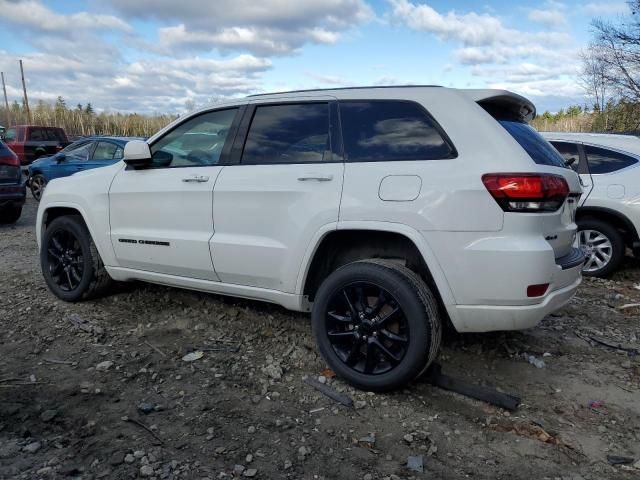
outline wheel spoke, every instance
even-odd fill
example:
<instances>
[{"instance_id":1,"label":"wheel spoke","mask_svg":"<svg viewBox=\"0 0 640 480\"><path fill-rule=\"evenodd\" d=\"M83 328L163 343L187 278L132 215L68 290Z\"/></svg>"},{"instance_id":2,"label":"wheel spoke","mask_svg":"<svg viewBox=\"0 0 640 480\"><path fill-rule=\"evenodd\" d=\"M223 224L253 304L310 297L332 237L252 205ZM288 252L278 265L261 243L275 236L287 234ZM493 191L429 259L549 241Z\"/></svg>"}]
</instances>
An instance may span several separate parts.
<instances>
[{"instance_id":1,"label":"wheel spoke","mask_svg":"<svg viewBox=\"0 0 640 480\"><path fill-rule=\"evenodd\" d=\"M356 340L356 331L350 331L338 332L332 331L334 332L328 332L327 334L331 343L346 343L353 340Z\"/></svg>"},{"instance_id":2,"label":"wheel spoke","mask_svg":"<svg viewBox=\"0 0 640 480\"><path fill-rule=\"evenodd\" d=\"M63 247L60 243L56 236L53 236L51 239L52 242L54 247L59 253L63 253L65 249Z\"/></svg>"},{"instance_id":3,"label":"wheel spoke","mask_svg":"<svg viewBox=\"0 0 640 480\"><path fill-rule=\"evenodd\" d=\"M375 367L377 362L376 353L372 342L368 342L366 346L365 361L364 373L372 373Z\"/></svg>"},{"instance_id":4,"label":"wheel spoke","mask_svg":"<svg viewBox=\"0 0 640 480\"><path fill-rule=\"evenodd\" d=\"M381 329L379 333L389 340L394 342L407 343L409 339L405 336L398 335L386 329Z\"/></svg>"},{"instance_id":5,"label":"wheel spoke","mask_svg":"<svg viewBox=\"0 0 640 480\"><path fill-rule=\"evenodd\" d=\"M356 305L356 309L360 312L364 312L367 306L365 302L364 292L362 287L358 287L354 290L356 290L357 300Z\"/></svg>"},{"instance_id":6,"label":"wheel spoke","mask_svg":"<svg viewBox=\"0 0 640 480\"><path fill-rule=\"evenodd\" d=\"M371 345L374 345L392 364L396 365L400 362L401 358L394 354L389 350L380 342L377 339L372 341Z\"/></svg>"},{"instance_id":7,"label":"wheel spoke","mask_svg":"<svg viewBox=\"0 0 640 480\"><path fill-rule=\"evenodd\" d=\"M70 273L71 271L71 276L76 280L78 284L81 282L82 278L80 274L78 272L76 268L72 266L72 267L69 268Z\"/></svg>"},{"instance_id":8,"label":"wheel spoke","mask_svg":"<svg viewBox=\"0 0 640 480\"><path fill-rule=\"evenodd\" d=\"M53 248L50 248L47 250L50 255L55 258L58 262L62 262L62 257L56 252L55 252Z\"/></svg>"},{"instance_id":9,"label":"wheel spoke","mask_svg":"<svg viewBox=\"0 0 640 480\"><path fill-rule=\"evenodd\" d=\"M349 297L348 293L347 293L346 289L343 289L342 292L353 318L356 319L358 318L358 313Z\"/></svg>"},{"instance_id":10,"label":"wheel spoke","mask_svg":"<svg viewBox=\"0 0 640 480\"><path fill-rule=\"evenodd\" d=\"M339 322L350 323L352 323L352 319L350 316L342 315L341 315L334 311L331 311L327 313L328 316L335 320Z\"/></svg>"},{"instance_id":11,"label":"wheel spoke","mask_svg":"<svg viewBox=\"0 0 640 480\"><path fill-rule=\"evenodd\" d=\"M384 317L378 320L377 324L380 326L384 326L385 325L396 315L400 312L399 306L398 308L397 306L393 308L393 310Z\"/></svg>"},{"instance_id":12,"label":"wheel spoke","mask_svg":"<svg viewBox=\"0 0 640 480\"><path fill-rule=\"evenodd\" d=\"M384 293L384 290L380 289L380 290L376 303L373 308L370 314L370 315L374 316L378 315L383 307L385 306L386 302L386 297Z\"/></svg>"},{"instance_id":13,"label":"wheel spoke","mask_svg":"<svg viewBox=\"0 0 640 480\"><path fill-rule=\"evenodd\" d=\"M73 286L71 278L69 271L69 269L66 269L65 271L68 282L69 290L73 290L74 287Z\"/></svg>"},{"instance_id":14,"label":"wheel spoke","mask_svg":"<svg viewBox=\"0 0 640 480\"><path fill-rule=\"evenodd\" d=\"M344 361L347 365L352 366L357 362L358 358L358 354L360 351L360 344L356 342L355 341L351 348Z\"/></svg>"}]
</instances>

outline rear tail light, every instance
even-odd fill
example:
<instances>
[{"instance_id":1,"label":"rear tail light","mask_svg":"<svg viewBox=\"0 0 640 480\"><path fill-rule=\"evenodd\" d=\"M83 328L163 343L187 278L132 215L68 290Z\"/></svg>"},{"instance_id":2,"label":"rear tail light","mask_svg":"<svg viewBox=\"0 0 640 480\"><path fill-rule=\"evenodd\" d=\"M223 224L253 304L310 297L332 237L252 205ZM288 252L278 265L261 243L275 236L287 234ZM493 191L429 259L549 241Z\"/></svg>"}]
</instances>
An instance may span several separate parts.
<instances>
[{"instance_id":1,"label":"rear tail light","mask_svg":"<svg viewBox=\"0 0 640 480\"><path fill-rule=\"evenodd\" d=\"M9 151L9 152L4 154L0 153L0 165L6 165L19 167L20 163L18 157L13 152Z\"/></svg>"},{"instance_id":2,"label":"rear tail light","mask_svg":"<svg viewBox=\"0 0 640 480\"><path fill-rule=\"evenodd\" d=\"M569 188L567 182L562 176L550 174L509 173L505 174L484 174L482 180L486 188L503 210L507 212L533 212L556 211L561 207L569 194Z\"/></svg>"}]
</instances>

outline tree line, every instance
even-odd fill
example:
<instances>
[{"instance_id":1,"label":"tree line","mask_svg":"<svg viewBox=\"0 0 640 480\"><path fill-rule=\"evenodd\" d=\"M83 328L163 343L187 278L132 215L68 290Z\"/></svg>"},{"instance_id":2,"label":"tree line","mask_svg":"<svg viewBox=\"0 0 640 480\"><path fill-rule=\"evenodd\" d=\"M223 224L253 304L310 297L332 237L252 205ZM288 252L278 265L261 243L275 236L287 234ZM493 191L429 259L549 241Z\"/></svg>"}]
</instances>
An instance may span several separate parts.
<instances>
[{"instance_id":1,"label":"tree line","mask_svg":"<svg viewBox=\"0 0 640 480\"><path fill-rule=\"evenodd\" d=\"M577 80L583 89L590 106L573 106L555 113L545 112L533 121L534 126L541 130L632 133L640 133L640 0L628 1L630 14L612 21L597 19L592 22L592 39L588 46L581 54L582 67Z\"/></svg>"},{"instance_id":2,"label":"tree line","mask_svg":"<svg viewBox=\"0 0 640 480\"><path fill-rule=\"evenodd\" d=\"M149 137L175 119L175 115L160 114L154 115L143 115L135 113L102 112L97 113L90 102L84 105L78 104L74 107L68 107L63 97L58 97L55 103L51 104L40 100L34 105L30 104L31 122L29 120L26 106L15 101L11 104L8 113L6 108L0 108L0 122L6 127L13 125L26 124L30 123L38 125L61 127L71 136L105 135Z\"/></svg>"}]
</instances>

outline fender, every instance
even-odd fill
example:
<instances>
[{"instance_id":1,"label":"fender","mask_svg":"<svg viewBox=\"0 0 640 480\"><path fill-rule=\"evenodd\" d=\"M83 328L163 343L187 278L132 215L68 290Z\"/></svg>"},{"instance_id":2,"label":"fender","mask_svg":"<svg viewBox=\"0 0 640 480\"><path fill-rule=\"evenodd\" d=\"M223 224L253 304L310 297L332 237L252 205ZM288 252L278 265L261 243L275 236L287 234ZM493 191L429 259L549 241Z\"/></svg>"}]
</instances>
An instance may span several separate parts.
<instances>
[{"instance_id":1,"label":"fender","mask_svg":"<svg viewBox=\"0 0 640 480\"><path fill-rule=\"evenodd\" d=\"M454 297L443 270L426 239L420 232L406 225L392 222L360 221L341 221L337 224L328 224L324 226L315 234L311 243L304 256L296 284L295 294L302 295L304 287L311 263L311 261L323 239L331 232L337 230L366 230L381 231L400 234L412 241L418 249L429 269L443 302L447 308L448 313L455 315L455 309L450 307L455 305Z\"/></svg>"},{"instance_id":2,"label":"fender","mask_svg":"<svg viewBox=\"0 0 640 480\"><path fill-rule=\"evenodd\" d=\"M40 251L41 247L45 215L48 210L55 208L68 208L78 211L86 225L97 249L101 259L106 266L118 266L115 262L115 256L111 246L110 242L106 243L100 240L109 240L108 237L97 235L97 229L91 220L91 216L87 214L87 211L79 204L71 202L50 202L38 209L36 227L36 233L38 249Z\"/></svg>"},{"instance_id":3,"label":"fender","mask_svg":"<svg viewBox=\"0 0 640 480\"><path fill-rule=\"evenodd\" d=\"M597 214L609 215L619 220L631 234L632 238L632 244L634 248L640 247L640 239L637 231L633 223L623 214L618 211L609 208L593 206L583 206L578 208L576 217L587 216L591 213Z\"/></svg>"}]
</instances>

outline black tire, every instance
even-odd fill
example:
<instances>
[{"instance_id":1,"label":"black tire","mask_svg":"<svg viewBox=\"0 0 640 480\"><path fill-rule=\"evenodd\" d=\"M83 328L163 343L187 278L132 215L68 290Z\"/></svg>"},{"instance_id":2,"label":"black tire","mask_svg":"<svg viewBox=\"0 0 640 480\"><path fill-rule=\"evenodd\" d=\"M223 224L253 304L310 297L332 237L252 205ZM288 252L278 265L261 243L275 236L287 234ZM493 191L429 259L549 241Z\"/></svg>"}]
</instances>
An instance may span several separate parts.
<instances>
[{"instance_id":1,"label":"black tire","mask_svg":"<svg viewBox=\"0 0 640 480\"><path fill-rule=\"evenodd\" d=\"M21 215L22 211L22 207L21 206L17 207L10 207L0 208L0 224L12 224L16 223L19 219Z\"/></svg>"},{"instance_id":2,"label":"black tire","mask_svg":"<svg viewBox=\"0 0 640 480\"><path fill-rule=\"evenodd\" d=\"M421 375L436 358L440 348L442 329L437 302L432 292L418 275L402 265L386 260L370 259L350 263L331 273L321 285L315 297L312 312L312 323L313 333L321 355L336 374L357 388L370 391L387 391L399 388ZM380 373L368 372L366 365L372 341L385 342L379 326L371 333L372 325L377 325L392 315L375 314L374 319L351 321L354 315L364 318L354 310L354 305L348 303L347 316L336 315L336 310L330 310L337 300L350 288L361 289L373 287L384 291L395 309L400 311L401 322L406 325L401 332L404 340L399 361L387 371L383 369ZM353 333L359 342L367 342L361 346L349 346L350 354L346 357L336 351L335 336ZM361 294L357 303L366 303L364 310L375 311L376 304L371 305L371 296ZM355 348L357 357L364 356L364 372L359 369L360 361L354 365L348 364ZM340 326L348 324L343 332L336 332L330 327L337 317L341 317ZM366 328L369 336L354 333L359 327ZM382 351L376 346L377 355L381 362L386 361ZM334 339L334 343L329 339L330 334ZM387 342L385 347L392 348ZM370 322L365 326L364 321Z\"/></svg>"},{"instance_id":3,"label":"black tire","mask_svg":"<svg viewBox=\"0 0 640 480\"><path fill-rule=\"evenodd\" d=\"M595 277L607 277L617 270L625 255L626 248L622 235L620 231L607 222L593 218L586 218L577 221L579 238L586 232L590 230L599 233L608 239L611 245L611 256L607 263L602 268L598 268L588 271L589 265L589 259L587 259L583 268L583 275ZM587 255L588 249L585 253Z\"/></svg>"},{"instance_id":4,"label":"black tire","mask_svg":"<svg viewBox=\"0 0 640 480\"><path fill-rule=\"evenodd\" d=\"M77 215L61 216L53 220L44 233L40 253L40 259L43 276L50 290L59 298L65 301L72 302L98 297L106 292L113 282L106 270L88 230L81 216ZM67 244L71 244L76 254L65 260L67 267L75 269L75 274L64 269L60 271L57 267L61 265L59 250L56 249L54 239L67 238ZM68 283L64 281L68 278ZM73 285L74 280L77 284Z\"/></svg>"},{"instance_id":5,"label":"black tire","mask_svg":"<svg viewBox=\"0 0 640 480\"><path fill-rule=\"evenodd\" d=\"M34 199L39 202L41 198L47 183L46 178L41 174L35 174L31 179L29 183L31 193Z\"/></svg>"}]
</instances>

